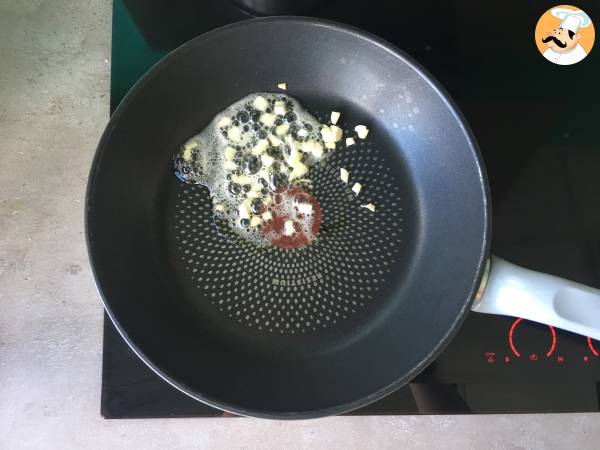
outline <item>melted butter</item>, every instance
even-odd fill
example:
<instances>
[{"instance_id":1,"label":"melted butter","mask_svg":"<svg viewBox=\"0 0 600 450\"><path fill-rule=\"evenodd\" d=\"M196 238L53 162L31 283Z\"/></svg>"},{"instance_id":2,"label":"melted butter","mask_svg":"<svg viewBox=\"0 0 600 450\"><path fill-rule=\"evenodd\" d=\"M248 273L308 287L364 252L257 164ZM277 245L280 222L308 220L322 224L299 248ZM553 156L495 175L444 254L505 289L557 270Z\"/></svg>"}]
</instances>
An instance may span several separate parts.
<instances>
[{"instance_id":1,"label":"melted butter","mask_svg":"<svg viewBox=\"0 0 600 450\"><path fill-rule=\"evenodd\" d=\"M213 209L218 222L245 239L261 246L268 245L273 237L261 231L272 219L273 215L285 217L293 222L294 232L305 233L311 241L314 237L311 205L296 204L292 197L276 204L273 200L276 195L300 183L312 184L310 177L310 168L336 146L330 142L325 143L322 138L323 125L299 104L297 100L285 94L254 93L236 102L217 115L204 130L187 140L176 153L174 159L175 173L182 181L207 187L213 200ZM289 224L286 232L292 231Z\"/></svg>"}]
</instances>

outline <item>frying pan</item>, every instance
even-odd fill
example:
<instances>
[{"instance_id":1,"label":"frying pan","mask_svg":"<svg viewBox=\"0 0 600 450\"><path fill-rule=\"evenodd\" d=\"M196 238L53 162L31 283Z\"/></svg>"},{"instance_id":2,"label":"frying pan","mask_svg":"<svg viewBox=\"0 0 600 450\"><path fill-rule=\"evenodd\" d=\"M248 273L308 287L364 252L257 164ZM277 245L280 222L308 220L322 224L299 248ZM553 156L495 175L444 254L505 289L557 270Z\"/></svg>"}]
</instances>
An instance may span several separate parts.
<instances>
[{"instance_id":1,"label":"frying pan","mask_svg":"<svg viewBox=\"0 0 600 450\"><path fill-rule=\"evenodd\" d=\"M86 234L91 263L108 314L133 351L162 378L195 399L236 414L275 418L306 418L342 413L375 401L403 385L435 359L455 333L470 310L521 316L600 339L600 298L598 290L517 267L490 255L490 201L484 168L474 138L457 108L437 82L411 58L377 37L347 26L309 18L280 17L249 20L220 28L190 41L159 62L136 84L115 111L101 139L90 174L86 204ZM205 188L182 183L173 175L173 154L187 139L202 130L218 112L251 92L272 91L284 80L291 95L322 119L332 110L342 111L342 126L349 131L359 122L370 126L369 138L354 147L339 149L314 171L315 195L324 212L319 238L305 248L296 250L260 249L242 241L225 240L213 227L210 195ZM338 178L342 165L365 187L357 199ZM368 200L378 205L375 214L359 206Z\"/></svg>"}]
</instances>

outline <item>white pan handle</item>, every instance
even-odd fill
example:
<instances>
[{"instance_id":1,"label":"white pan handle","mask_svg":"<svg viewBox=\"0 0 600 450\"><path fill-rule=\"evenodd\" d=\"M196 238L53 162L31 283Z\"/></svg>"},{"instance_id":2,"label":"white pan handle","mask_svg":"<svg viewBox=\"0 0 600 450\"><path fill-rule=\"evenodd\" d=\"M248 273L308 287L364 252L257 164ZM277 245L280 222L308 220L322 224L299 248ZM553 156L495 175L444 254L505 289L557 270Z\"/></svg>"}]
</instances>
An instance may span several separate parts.
<instances>
[{"instance_id":1,"label":"white pan handle","mask_svg":"<svg viewBox=\"0 0 600 450\"><path fill-rule=\"evenodd\" d=\"M477 312L519 317L563 329L600 340L600 290L561 278L523 268L507 262L497 257L492 257L487 284L480 289L484 293L479 294L471 309Z\"/></svg>"}]
</instances>

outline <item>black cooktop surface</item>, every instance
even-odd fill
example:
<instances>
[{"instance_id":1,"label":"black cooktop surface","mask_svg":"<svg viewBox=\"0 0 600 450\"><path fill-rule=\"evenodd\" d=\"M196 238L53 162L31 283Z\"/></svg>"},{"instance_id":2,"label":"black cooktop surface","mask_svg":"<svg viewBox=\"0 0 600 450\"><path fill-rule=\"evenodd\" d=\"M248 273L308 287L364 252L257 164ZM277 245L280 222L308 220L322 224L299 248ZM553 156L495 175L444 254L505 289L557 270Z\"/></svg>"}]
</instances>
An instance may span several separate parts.
<instances>
[{"instance_id":1,"label":"black cooktop surface","mask_svg":"<svg viewBox=\"0 0 600 450\"><path fill-rule=\"evenodd\" d=\"M502 7L484 7L476 0L401 2L324 0L303 14L336 20L364 28L392 42L418 60L444 85L466 116L479 143L486 165L491 187L493 211L492 252L515 263L568 278L600 288L600 138L596 107L600 102L600 91L596 87L600 74L600 49L593 50L585 60L574 66L554 66L538 54L532 37L538 17L552 5L545 2L505 1ZM408 386L352 414L392 414L599 411L600 342L520 319L471 313L444 353ZM228 0L203 1L163 0L114 0L111 94L112 110L139 76L166 53L195 36L215 27L254 16ZM102 414L105 418L216 416L228 415L185 396L152 372L128 347L109 320L105 318L102 387ZM600 23L600 9L592 4L581 5L596 23Z\"/></svg>"}]
</instances>

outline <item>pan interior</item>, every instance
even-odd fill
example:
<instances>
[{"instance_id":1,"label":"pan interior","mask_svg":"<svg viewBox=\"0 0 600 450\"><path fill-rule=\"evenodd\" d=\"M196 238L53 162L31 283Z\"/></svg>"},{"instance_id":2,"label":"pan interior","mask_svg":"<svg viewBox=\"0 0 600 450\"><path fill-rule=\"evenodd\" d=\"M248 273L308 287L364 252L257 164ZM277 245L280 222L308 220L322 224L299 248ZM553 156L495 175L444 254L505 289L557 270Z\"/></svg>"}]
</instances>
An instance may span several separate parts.
<instances>
[{"instance_id":1,"label":"pan interior","mask_svg":"<svg viewBox=\"0 0 600 450\"><path fill-rule=\"evenodd\" d=\"M381 115L374 116L351 105L346 105L340 126L351 131L358 120L375 125L368 139L346 148L342 145L310 171L314 183L313 192L322 209L322 224L318 239L307 247L294 250L258 247L233 235L223 236L215 226L208 190L204 187L187 185L170 178L164 235L168 236L167 252L179 284L185 291L184 298L200 321L213 328L236 345L276 353L285 358L306 356L331 351L349 343L348 336L367 332L385 310L388 301L401 286L416 243L418 227L412 183L396 141L378 124L382 119ZM321 98L320 104L345 104L348 100L341 98ZM351 183L343 183L340 178L341 166L351 173ZM363 187L357 197L351 190L352 184L359 181ZM377 204L375 213L360 206L370 202ZM330 111L323 111L324 118Z\"/></svg>"},{"instance_id":2,"label":"pan interior","mask_svg":"<svg viewBox=\"0 0 600 450\"><path fill-rule=\"evenodd\" d=\"M101 141L91 174L87 204L87 237L94 271L109 313L130 344L164 377L193 396L229 410L272 417L326 414L360 406L406 381L439 351L468 309L485 253L488 222L485 183L474 145L461 121L440 91L411 61L370 37L333 24L302 19L279 18L235 24L196 39L162 61L129 94L114 115ZM206 188L183 185L172 174L172 154L179 145L207 125L215 114L251 92L269 91L284 80L290 93L314 114L327 117L331 110L342 111L344 129L363 123L372 130L364 144L337 151L325 166L315 169L315 194L324 207L324 226L318 239L306 248L294 251L264 250L223 240L211 225L210 199ZM378 206L375 213L359 207L361 202L338 180L341 165L360 177L365 187L363 195ZM286 36L284 44L273 36Z\"/></svg>"}]
</instances>

